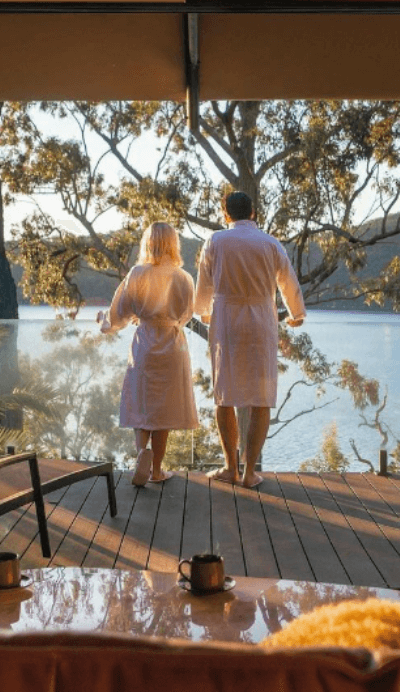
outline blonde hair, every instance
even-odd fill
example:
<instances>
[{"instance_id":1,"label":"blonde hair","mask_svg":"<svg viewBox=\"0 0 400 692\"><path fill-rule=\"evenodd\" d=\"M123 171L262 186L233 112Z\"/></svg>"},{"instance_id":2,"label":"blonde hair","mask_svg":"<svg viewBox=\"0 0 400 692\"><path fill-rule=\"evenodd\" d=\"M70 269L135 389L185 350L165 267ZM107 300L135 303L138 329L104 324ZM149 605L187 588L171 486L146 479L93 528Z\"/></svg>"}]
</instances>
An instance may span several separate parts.
<instances>
[{"instance_id":1,"label":"blonde hair","mask_svg":"<svg viewBox=\"0 0 400 692\"><path fill-rule=\"evenodd\" d=\"M168 257L177 266L181 267L183 263L180 251L180 241L179 236L175 229L166 222L154 222L144 232L141 240L137 264L142 265L148 263L155 265L159 265L163 258Z\"/></svg>"}]
</instances>

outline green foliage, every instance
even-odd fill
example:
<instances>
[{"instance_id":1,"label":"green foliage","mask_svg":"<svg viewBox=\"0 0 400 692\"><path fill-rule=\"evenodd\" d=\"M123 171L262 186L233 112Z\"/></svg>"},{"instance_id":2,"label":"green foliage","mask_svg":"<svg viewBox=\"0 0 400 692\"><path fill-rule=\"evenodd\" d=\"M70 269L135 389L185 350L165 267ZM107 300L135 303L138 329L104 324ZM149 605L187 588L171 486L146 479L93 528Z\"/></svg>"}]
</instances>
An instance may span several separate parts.
<instances>
[{"instance_id":1,"label":"green foliage","mask_svg":"<svg viewBox=\"0 0 400 692\"><path fill-rule=\"evenodd\" d=\"M40 437L33 439L27 421L34 420L38 427L42 426L46 427L50 421L55 425L59 425L61 421L62 409L58 390L51 384L36 378L35 373L27 373L19 384L13 388L12 392L0 394L0 417L7 411L23 412L25 423L21 431L0 426L0 449L4 451L7 445L13 444L18 449L25 449L33 446L39 454L47 451Z\"/></svg>"},{"instance_id":2,"label":"green foliage","mask_svg":"<svg viewBox=\"0 0 400 692\"><path fill-rule=\"evenodd\" d=\"M357 364L347 360L343 360L337 370L336 379L336 385L341 388L349 391L352 397L354 406L358 409L364 410L369 404L376 406L379 400L379 382L374 379L369 379L364 377L359 374Z\"/></svg>"},{"instance_id":3,"label":"green foliage","mask_svg":"<svg viewBox=\"0 0 400 692\"><path fill-rule=\"evenodd\" d=\"M300 465L299 470L305 472L309 471L318 472L332 472L343 473L347 471L350 464L349 460L345 457L341 451L337 437L337 426L335 421L325 428L323 435L323 439L320 452L313 459L308 459Z\"/></svg>"},{"instance_id":4,"label":"green foliage","mask_svg":"<svg viewBox=\"0 0 400 692\"><path fill-rule=\"evenodd\" d=\"M122 279L127 269L127 258L147 224L164 216L179 228L217 230L224 222L220 207L221 193L227 189L244 189L255 199L259 224L287 245L309 306L325 302L327 281L334 276L341 260L354 279L337 287L336 298L363 296L368 303L390 300L396 310L399 304L398 287L399 260L395 257L386 271L372 281L362 282L357 274L366 262L365 250L400 232L400 227L388 232L387 219L400 194L395 168L399 163L398 102L364 101L274 101L266 102L214 102L203 104L198 134L188 133L183 105L171 103L113 102L95 103L73 102L32 104L4 103L2 117L0 166L5 188L3 198L9 202L24 193L50 192L59 196L64 208L81 230L80 236L67 233L39 209L14 230L17 249L14 258L24 266L24 291L33 301L77 305L83 302L75 276L83 259L95 269ZM159 162L153 177L145 172L134 147L142 134L151 130L159 139ZM368 191L371 201L371 213L381 212L381 224L369 235L355 217L354 209L359 197ZM111 209L118 210L122 222L106 236L98 231L98 220ZM40 111L60 126L58 136L48 135L40 125ZM107 161L117 161L120 171L119 181L109 179ZM76 125L75 139L61 137L65 121ZM100 154L92 149L93 137L103 145Z\"/></svg>"}]
</instances>

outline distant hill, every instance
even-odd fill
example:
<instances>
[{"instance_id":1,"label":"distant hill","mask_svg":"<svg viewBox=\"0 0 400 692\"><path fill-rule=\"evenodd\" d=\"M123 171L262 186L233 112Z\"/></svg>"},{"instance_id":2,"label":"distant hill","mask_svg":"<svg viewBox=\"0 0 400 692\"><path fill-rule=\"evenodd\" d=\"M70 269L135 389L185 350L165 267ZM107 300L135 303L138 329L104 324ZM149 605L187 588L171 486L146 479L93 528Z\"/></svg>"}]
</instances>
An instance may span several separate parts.
<instances>
[{"instance_id":1,"label":"distant hill","mask_svg":"<svg viewBox=\"0 0 400 692\"><path fill-rule=\"evenodd\" d=\"M109 305L119 280L99 274L88 267L84 265L78 273L78 284L87 304L90 305ZM197 273L196 264L196 256L201 244L199 240L183 237L181 237L181 252L184 263L184 268L195 278ZM17 296L19 305L29 304L29 301L23 297L21 288L18 285L22 276L22 268L18 265L13 264L11 268L14 279L17 285ZM130 260L133 265L137 255L137 250L132 252Z\"/></svg>"},{"instance_id":2,"label":"distant hill","mask_svg":"<svg viewBox=\"0 0 400 692\"><path fill-rule=\"evenodd\" d=\"M333 310L361 311L366 312L393 312L392 306L388 302L381 308L375 303L367 307L362 298L350 300L339 300L335 298L335 286L344 284L351 285L351 279L350 272L341 260L335 274L323 284L328 289L326 297L332 300L328 303L322 303L318 306L313 306L314 309ZM366 249L367 259L365 267L356 274L363 279L377 277L381 271L390 261L396 255L400 256L400 236L394 236ZM365 239L377 232L382 220L378 219L365 224L361 229ZM310 268L316 265L321 257L321 251L316 247L311 254ZM394 229L400 215L396 214L388 217L387 230L390 231Z\"/></svg>"},{"instance_id":3,"label":"distant hill","mask_svg":"<svg viewBox=\"0 0 400 692\"><path fill-rule=\"evenodd\" d=\"M88 305L108 305L118 284L117 280L100 274L84 266L79 273L79 286ZM346 300L335 300L335 286L339 284L351 283L349 271L341 261L333 277L324 284L329 290L328 295L332 299L330 303L322 303L318 306L312 306L316 309L320 308L326 310L339 310L371 312L392 312L391 306L387 303L382 309L375 305L369 307L364 304L362 299ZM367 262L365 268L357 274L363 278L377 276L384 266L396 255L400 255L400 236L389 239L367 249ZM197 273L196 259L202 243L196 239L181 237L181 249L184 262L184 268L195 278ZM311 253L311 268L317 264L321 256L319 248L315 246ZM377 228L380 221L376 220L365 225L364 230L366 237ZM18 285L22 275L22 268L17 265L12 265L12 273ZM389 217L388 230L393 228L398 219L399 215L393 215ZM21 288L17 288L19 304L28 304L22 295ZM131 259L132 265L135 261L136 254L133 250Z\"/></svg>"}]
</instances>

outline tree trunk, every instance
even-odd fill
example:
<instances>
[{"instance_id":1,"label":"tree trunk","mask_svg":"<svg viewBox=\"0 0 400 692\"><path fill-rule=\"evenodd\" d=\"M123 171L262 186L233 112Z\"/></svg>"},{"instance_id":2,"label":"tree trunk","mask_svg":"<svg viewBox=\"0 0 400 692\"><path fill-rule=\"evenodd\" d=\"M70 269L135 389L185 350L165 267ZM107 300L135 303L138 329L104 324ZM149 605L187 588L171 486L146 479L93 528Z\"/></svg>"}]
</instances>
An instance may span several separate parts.
<instances>
[{"instance_id":1,"label":"tree trunk","mask_svg":"<svg viewBox=\"0 0 400 692\"><path fill-rule=\"evenodd\" d=\"M19 376L17 342L18 324L6 323L0 324L0 394L10 394L18 382ZM5 251L3 201L2 194L2 184L0 180L0 320L18 320L18 308L16 287ZM23 426L22 410L7 409L0 418L0 426L5 428L21 430Z\"/></svg>"},{"instance_id":2,"label":"tree trunk","mask_svg":"<svg viewBox=\"0 0 400 692\"><path fill-rule=\"evenodd\" d=\"M0 319L18 319L18 307L16 286L11 271L10 265L6 255L4 235L4 218L3 207L2 184L0 180Z\"/></svg>"},{"instance_id":3,"label":"tree trunk","mask_svg":"<svg viewBox=\"0 0 400 692\"><path fill-rule=\"evenodd\" d=\"M249 195L253 202L255 212L257 215L258 195L258 184L254 175L255 149L256 138L255 131L260 110L260 103L248 101L240 103L239 107L241 118L242 130L241 147L242 155L238 161L239 183L239 189ZM239 461L242 462L247 436L250 414L250 408L238 408L237 412L239 431ZM261 469L261 454L256 464L256 469Z\"/></svg>"},{"instance_id":4,"label":"tree trunk","mask_svg":"<svg viewBox=\"0 0 400 692\"><path fill-rule=\"evenodd\" d=\"M255 161L256 128L261 106L259 102L248 101L240 103L239 107L241 119L242 132L241 143L240 142L241 155L238 161L239 185L239 189L249 195L253 202L255 212L257 216L258 198L258 183L254 175Z\"/></svg>"}]
</instances>

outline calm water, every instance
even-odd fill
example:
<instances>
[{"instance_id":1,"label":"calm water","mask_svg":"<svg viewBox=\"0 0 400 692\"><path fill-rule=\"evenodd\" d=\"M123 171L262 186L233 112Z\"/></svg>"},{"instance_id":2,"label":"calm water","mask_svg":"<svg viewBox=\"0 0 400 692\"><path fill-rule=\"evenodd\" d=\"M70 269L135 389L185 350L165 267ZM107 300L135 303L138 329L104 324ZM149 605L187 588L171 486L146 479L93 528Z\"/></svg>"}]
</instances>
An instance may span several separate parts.
<instances>
[{"instance_id":1,"label":"calm water","mask_svg":"<svg viewBox=\"0 0 400 692\"><path fill-rule=\"evenodd\" d=\"M379 379L382 394L388 389L388 403L382 418L390 427L396 437L400 437L400 371L399 367L400 351L400 315L319 311L311 311L302 329L310 334L314 344L332 361L340 362L343 358L358 362L360 374ZM324 398L318 400L312 388L298 387L285 414L285 419L339 397L336 401L320 409L299 417L274 437L277 427L271 427L270 436L263 451L263 466L265 470L297 470L301 462L317 453L321 443L324 428L332 422L336 421L341 449L350 459L355 459L349 443L351 437L356 441L360 454L377 464L380 438L377 432L365 427L360 427L361 419L358 412L353 409L349 395L330 386ZM30 307L21 306L18 345L20 352L31 352L34 343L34 356L43 355L55 346L40 340L40 331L54 316L54 311L47 307ZM209 373L210 364L206 354L206 343L191 332L187 332L194 370L201 367ZM94 320L98 308L84 308L77 320L77 326L97 334L97 326ZM129 328L120 333L121 337L113 347L120 357L125 359L134 330ZM298 371L293 367L279 379L279 406L289 386L299 377ZM353 460L351 470L367 470L363 464ZM207 401L202 394L197 394L198 405L205 405ZM396 444L392 439L389 450ZM365 413L369 419L373 411Z\"/></svg>"}]
</instances>

